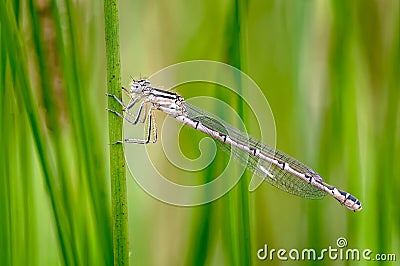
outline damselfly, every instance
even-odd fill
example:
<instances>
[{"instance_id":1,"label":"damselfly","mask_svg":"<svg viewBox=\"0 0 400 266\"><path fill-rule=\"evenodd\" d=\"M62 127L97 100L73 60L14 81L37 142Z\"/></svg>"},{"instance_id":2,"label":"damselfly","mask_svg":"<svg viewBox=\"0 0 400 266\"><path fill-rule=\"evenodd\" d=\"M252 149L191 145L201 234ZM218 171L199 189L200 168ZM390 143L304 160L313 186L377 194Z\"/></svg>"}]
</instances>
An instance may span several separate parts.
<instances>
[{"instance_id":1,"label":"damselfly","mask_svg":"<svg viewBox=\"0 0 400 266\"><path fill-rule=\"evenodd\" d=\"M360 201L350 194L326 183L319 174L309 167L288 155L242 132L228 124L221 119L185 101L183 97L176 93L154 88L148 80L143 79L130 83L130 90L123 88L131 101L126 105L117 96L110 94L106 95L114 98L123 108L124 114L108 109L106 109L124 119L129 123L134 125L140 122L147 122L146 138L142 140L129 138L113 143L129 143L146 144L157 141L157 131L154 111L159 110L173 117L177 120L218 140L221 146L226 150L231 152L236 160L244 165L251 171L271 184L286 192L302 197L312 199L319 199L327 194L333 197L350 210L358 211L362 209ZM140 104L136 116L130 112L135 104Z\"/></svg>"}]
</instances>

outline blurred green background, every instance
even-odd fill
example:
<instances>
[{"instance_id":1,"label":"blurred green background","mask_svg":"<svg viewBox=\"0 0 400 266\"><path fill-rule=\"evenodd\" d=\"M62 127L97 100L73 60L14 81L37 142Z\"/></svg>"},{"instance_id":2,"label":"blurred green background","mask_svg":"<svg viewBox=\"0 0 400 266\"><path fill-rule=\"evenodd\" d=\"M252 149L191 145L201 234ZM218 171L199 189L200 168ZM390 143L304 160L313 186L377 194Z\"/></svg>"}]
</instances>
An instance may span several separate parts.
<instances>
[{"instance_id":1,"label":"blurred green background","mask_svg":"<svg viewBox=\"0 0 400 266\"><path fill-rule=\"evenodd\" d=\"M120 1L120 31L122 78L124 86L134 77L147 76L171 64L189 60L204 59L220 61L242 69L260 86L274 113L277 129L277 147L313 167L330 183L355 195L363 203L363 211L352 213L330 198L319 201L306 200L284 193L266 184L252 194L247 192L249 172L231 192L214 202L202 206L189 208L172 206L157 200L146 194L128 174L130 261L134 265L263 265L300 264L294 261L284 262L274 257L264 261L257 259L257 251L266 244L270 249L337 248L336 239L346 237L349 248L371 249L374 253L395 253L398 261L400 253L400 210L397 206L400 166L400 1L181 1L149 1ZM0 158L0 264L5 265L92 265L113 264L112 248L106 100L106 82L103 5L97 1L29 1L3 1L0 13L0 88L1 149ZM211 89L206 92L227 102L245 119L250 116L240 102L240 98ZM326 265L364 265L365 262L324 259ZM221 164L224 156L218 156L216 163L202 173L207 181ZM195 145L191 140L181 136L181 145ZM320 263L307 261L303 264Z\"/></svg>"}]
</instances>

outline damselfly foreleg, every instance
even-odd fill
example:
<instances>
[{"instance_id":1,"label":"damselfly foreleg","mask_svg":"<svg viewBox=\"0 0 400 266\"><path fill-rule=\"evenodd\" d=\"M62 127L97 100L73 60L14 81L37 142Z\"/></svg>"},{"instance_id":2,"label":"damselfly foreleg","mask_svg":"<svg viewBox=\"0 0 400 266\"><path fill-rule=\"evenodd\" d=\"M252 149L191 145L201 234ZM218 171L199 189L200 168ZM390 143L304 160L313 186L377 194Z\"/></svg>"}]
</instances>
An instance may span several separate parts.
<instances>
[{"instance_id":1,"label":"damselfly foreleg","mask_svg":"<svg viewBox=\"0 0 400 266\"><path fill-rule=\"evenodd\" d=\"M142 114L143 106L149 101L144 100L140 105L138 112L136 115L133 114L128 111L127 110L137 103L138 99L140 99L140 97L135 98L132 102L132 103L127 106L115 95L111 94L105 94L108 96L113 98L119 103L120 103L123 108L125 115L118 112L107 108L105 109L119 116L124 119L128 122L133 125L136 125L139 120L143 123L146 117L145 115L141 120L140 118ZM131 118L126 117L127 114ZM133 121L130 120L133 118Z\"/></svg>"}]
</instances>

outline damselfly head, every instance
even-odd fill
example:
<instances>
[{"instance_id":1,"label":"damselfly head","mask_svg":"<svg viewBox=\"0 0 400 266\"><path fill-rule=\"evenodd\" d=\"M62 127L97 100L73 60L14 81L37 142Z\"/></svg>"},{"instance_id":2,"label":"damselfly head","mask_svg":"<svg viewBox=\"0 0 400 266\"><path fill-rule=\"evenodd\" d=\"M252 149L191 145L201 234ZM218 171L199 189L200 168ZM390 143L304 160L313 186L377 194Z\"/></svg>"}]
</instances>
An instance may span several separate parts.
<instances>
[{"instance_id":1,"label":"damselfly head","mask_svg":"<svg viewBox=\"0 0 400 266\"><path fill-rule=\"evenodd\" d=\"M151 88L151 84L149 80L145 79L135 81L134 79L131 83L130 88L130 93L141 93L146 89Z\"/></svg>"}]
</instances>

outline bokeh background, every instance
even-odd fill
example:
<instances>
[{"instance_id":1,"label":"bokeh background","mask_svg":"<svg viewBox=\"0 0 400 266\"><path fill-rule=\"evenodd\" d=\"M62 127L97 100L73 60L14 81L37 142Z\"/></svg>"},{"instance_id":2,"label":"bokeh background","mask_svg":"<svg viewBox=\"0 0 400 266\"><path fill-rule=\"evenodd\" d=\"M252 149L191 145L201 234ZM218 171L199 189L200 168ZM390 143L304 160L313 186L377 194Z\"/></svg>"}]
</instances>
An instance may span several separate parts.
<instances>
[{"instance_id":1,"label":"bokeh background","mask_svg":"<svg viewBox=\"0 0 400 266\"><path fill-rule=\"evenodd\" d=\"M198 207L177 207L158 201L143 191L128 173L129 234L132 265L244 265L319 264L319 261L283 262L276 259L257 260L257 251L267 243L269 249L337 248L336 239L346 237L349 248L371 249L374 253L396 253L397 262L385 262L385 265L397 265L400 254L400 211L397 205L400 186L400 38L400 1L376 1L179 1L136 1L120 2L120 30L122 81L126 86L132 77L144 77L172 64L189 60L205 59L223 62L243 70L259 85L270 104L276 123L277 147L312 166L330 183L354 194L364 204L361 212L350 212L333 200L312 201L289 195L264 183L256 192L248 193L247 187L251 174L247 173L231 192L214 202ZM107 112L104 26L103 5L98 1L3 1L0 13L0 97L1 139L0 168L0 263L4 265L93 265L112 264L112 249ZM225 101L236 110L246 123L251 115L251 107L243 106L238 96L211 87L206 89L199 88L197 95L205 94ZM182 152L194 158L199 154L196 143L202 136L190 129L184 129L180 137ZM218 153L215 162L201 174L205 183L224 165L225 156ZM365 261L326 260L327 265L364 265ZM257 128L249 132L257 136Z\"/></svg>"}]
</instances>

